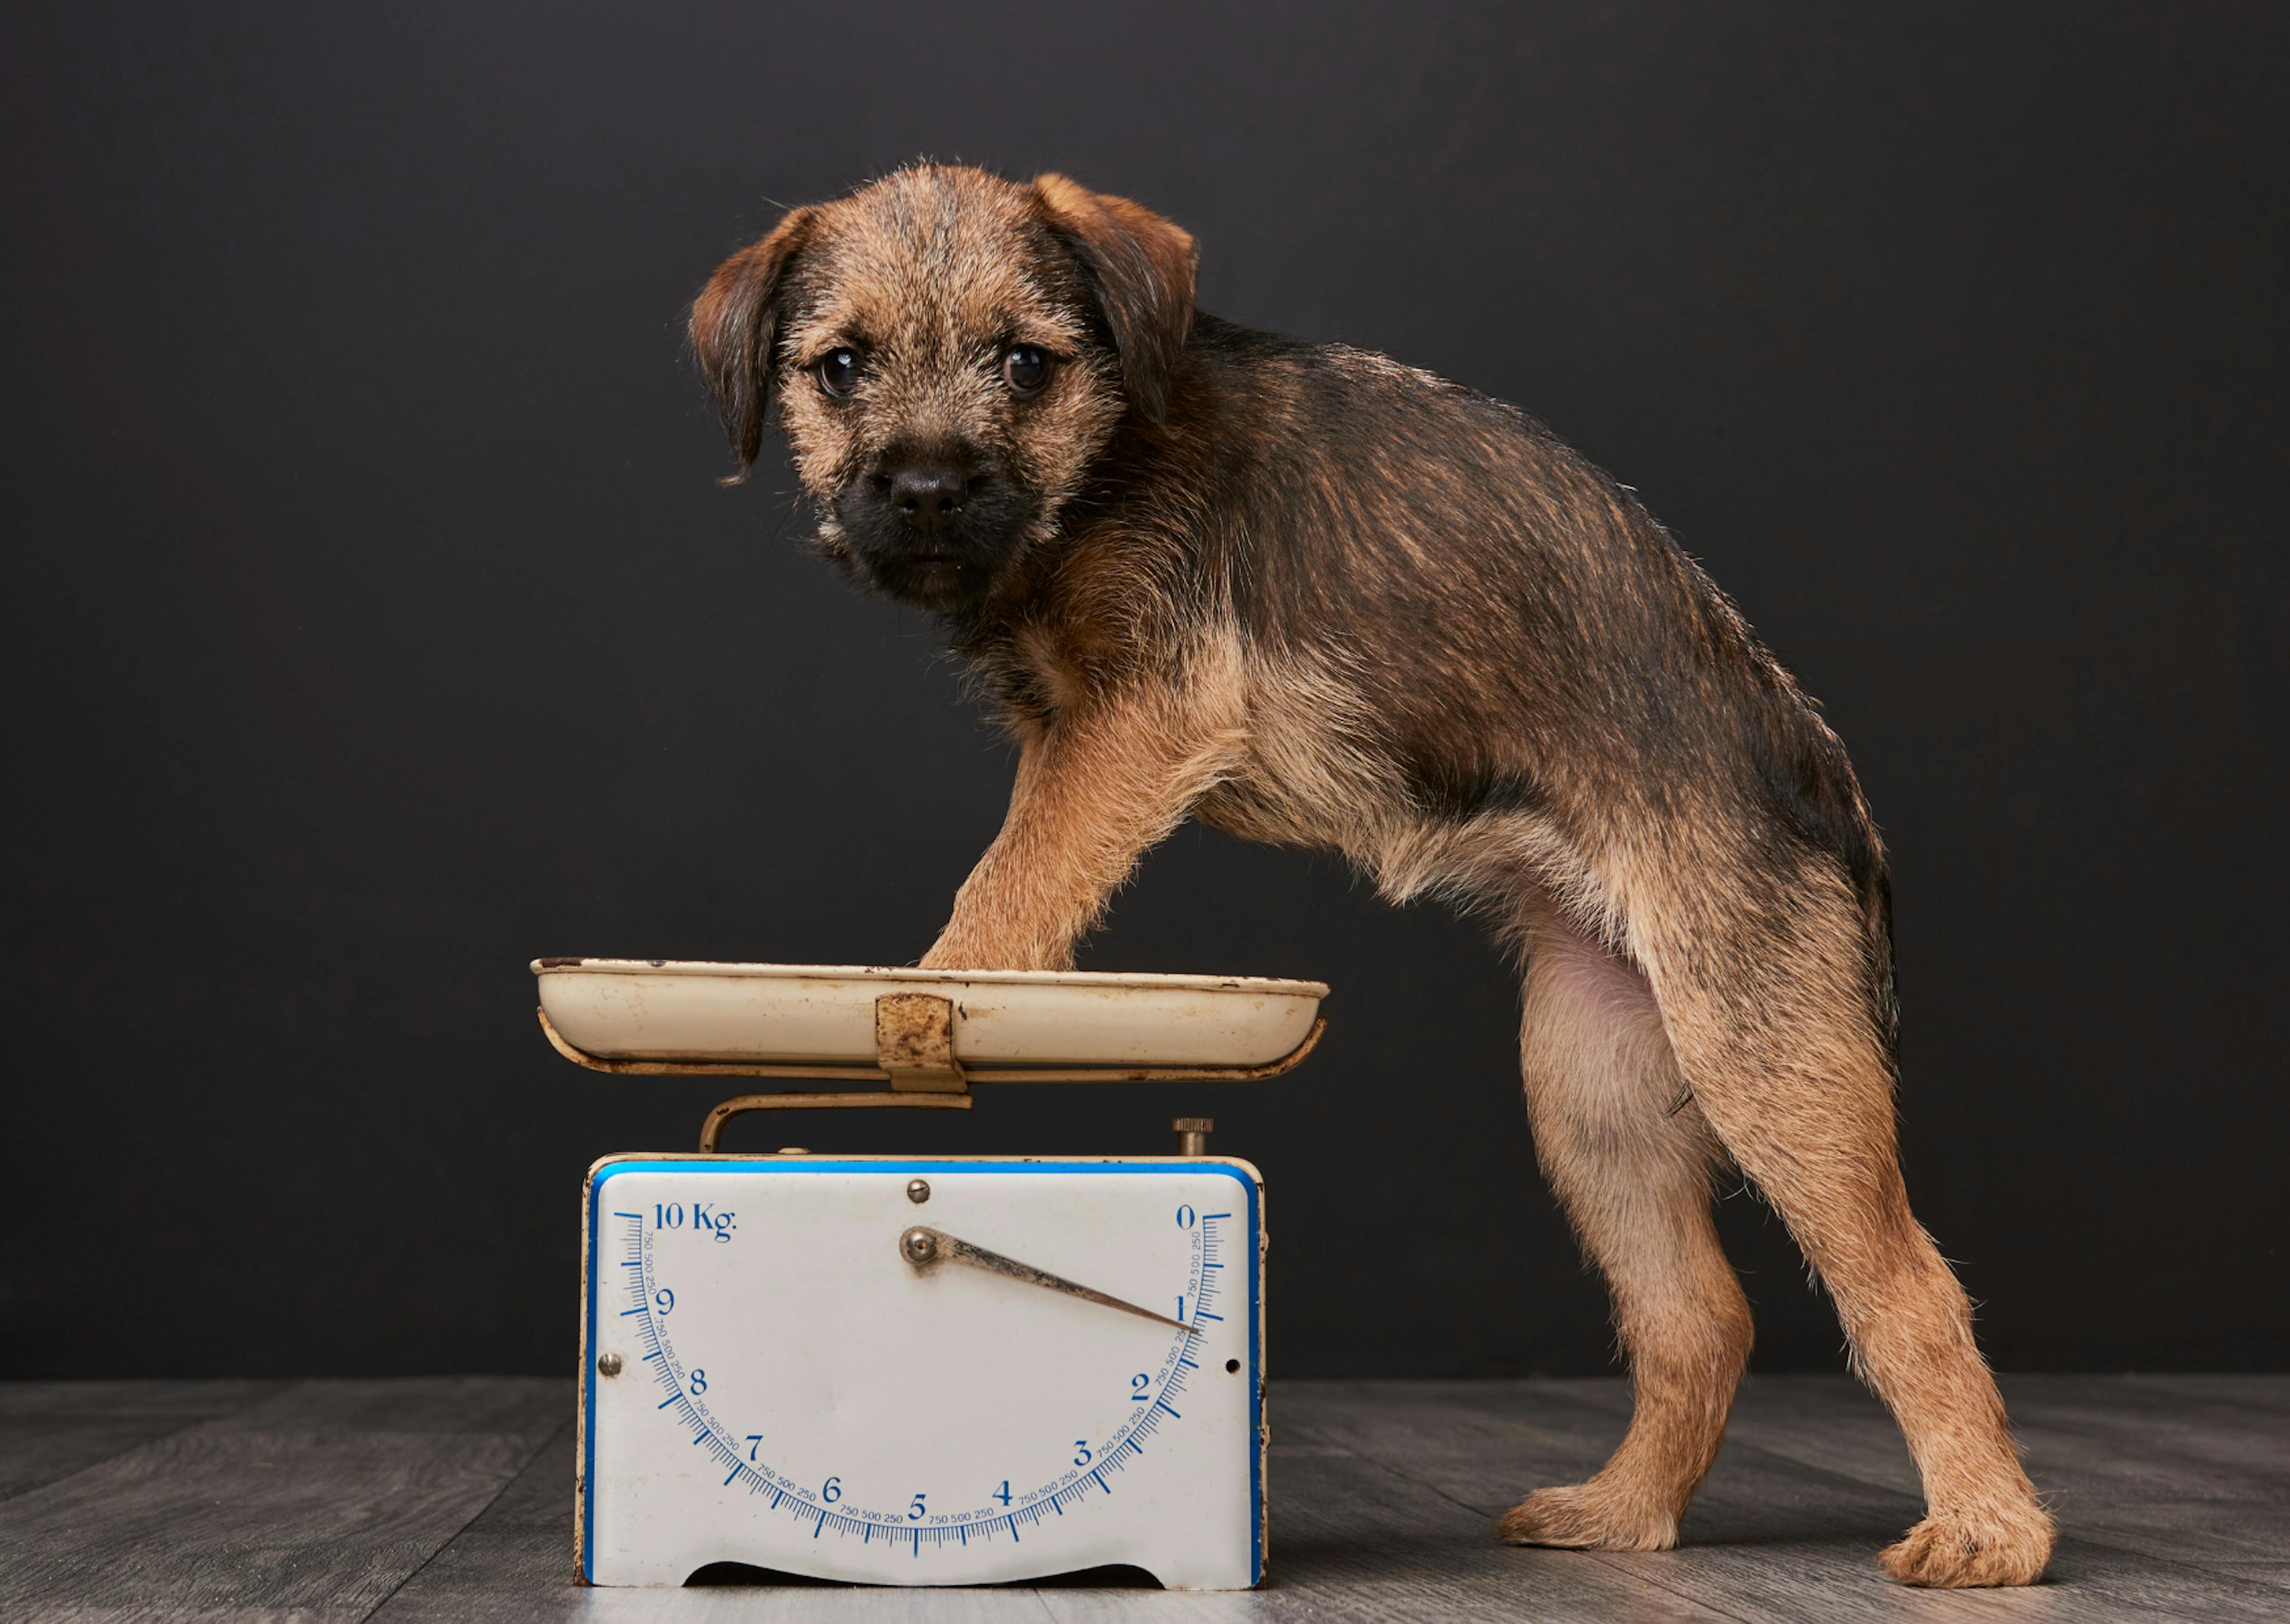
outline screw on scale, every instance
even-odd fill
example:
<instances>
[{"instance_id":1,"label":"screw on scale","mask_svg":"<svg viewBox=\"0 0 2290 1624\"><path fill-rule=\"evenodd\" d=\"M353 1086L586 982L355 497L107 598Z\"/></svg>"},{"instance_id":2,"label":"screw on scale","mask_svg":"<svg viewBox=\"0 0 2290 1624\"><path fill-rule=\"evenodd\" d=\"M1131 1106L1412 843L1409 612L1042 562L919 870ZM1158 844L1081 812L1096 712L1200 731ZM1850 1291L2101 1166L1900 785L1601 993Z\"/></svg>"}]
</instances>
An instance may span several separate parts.
<instances>
[{"instance_id":1,"label":"screw on scale","mask_svg":"<svg viewBox=\"0 0 2290 1624\"><path fill-rule=\"evenodd\" d=\"M1213 1120L1206 1117L1179 1117L1173 1120L1172 1128L1179 1136L1179 1155L1182 1156L1205 1156L1207 1149L1207 1135L1214 1127Z\"/></svg>"}]
</instances>

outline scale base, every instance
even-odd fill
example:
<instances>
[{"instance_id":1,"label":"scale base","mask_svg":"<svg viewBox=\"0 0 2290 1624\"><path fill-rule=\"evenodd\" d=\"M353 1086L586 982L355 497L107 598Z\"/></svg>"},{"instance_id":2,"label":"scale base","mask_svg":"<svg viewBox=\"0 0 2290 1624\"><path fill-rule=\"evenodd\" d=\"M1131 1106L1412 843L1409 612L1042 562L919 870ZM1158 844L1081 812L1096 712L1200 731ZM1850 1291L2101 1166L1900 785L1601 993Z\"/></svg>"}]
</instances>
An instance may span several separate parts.
<instances>
[{"instance_id":1,"label":"scale base","mask_svg":"<svg viewBox=\"0 0 2290 1624\"><path fill-rule=\"evenodd\" d=\"M1248 1163L1220 1158L934 1158L784 1155L615 1156L595 1166L588 1187L579 1524L581 1578L597 1586L676 1586L719 1562L830 1580L910 1587L999 1583L1120 1564L1142 1569L1171 1590L1247 1589L1261 1579L1264 1530L1262 1184ZM901 1244L919 1226L985 1251L989 1264L957 1268Z\"/></svg>"}]
</instances>

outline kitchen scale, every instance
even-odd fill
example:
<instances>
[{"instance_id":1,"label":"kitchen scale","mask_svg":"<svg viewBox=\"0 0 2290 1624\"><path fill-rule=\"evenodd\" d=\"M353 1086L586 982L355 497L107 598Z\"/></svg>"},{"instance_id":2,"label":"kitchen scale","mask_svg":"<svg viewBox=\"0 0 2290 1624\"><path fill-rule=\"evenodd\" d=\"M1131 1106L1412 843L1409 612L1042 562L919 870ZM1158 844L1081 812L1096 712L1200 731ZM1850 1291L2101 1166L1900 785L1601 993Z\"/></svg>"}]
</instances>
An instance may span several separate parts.
<instances>
[{"instance_id":1,"label":"kitchen scale","mask_svg":"<svg viewBox=\"0 0 2290 1624\"><path fill-rule=\"evenodd\" d=\"M828 1580L898 1585L987 1584L1130 1564L1173 1589L1244 1589L1261 1580L1265 1553L1262 1182L1248 1162L1206 1155L1207 1119L1180 1118L1173 1157L726 1155L717 1149L725 1122L744 1112L791 1108L972 1108L973 1084L1266 1078L1299 1064L1320 1037L1321 983L1209 976L967 972L553 958L535 961L544 1034L569 1060L614 1073L801 1078L888 1086L740 1094L708 1115L696 1154L610 1156L590 1169L585 1190L578 1550L582 1579L598 1586L677 1586L710 1563L731 1562Z\"/></svg>"}]
</instances>

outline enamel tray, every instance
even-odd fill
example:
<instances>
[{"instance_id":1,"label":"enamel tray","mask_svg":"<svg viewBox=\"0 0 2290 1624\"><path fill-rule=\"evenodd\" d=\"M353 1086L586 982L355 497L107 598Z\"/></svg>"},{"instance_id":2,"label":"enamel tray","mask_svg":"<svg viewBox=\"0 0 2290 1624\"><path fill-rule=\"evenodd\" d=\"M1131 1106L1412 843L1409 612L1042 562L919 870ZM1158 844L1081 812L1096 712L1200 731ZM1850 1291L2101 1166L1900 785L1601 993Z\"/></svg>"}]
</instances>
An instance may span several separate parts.
<instances>
[{"instance_id":1,"label":"enamel tray","mask_svg":"<svg viewBox=\"0 0 2290 1624\"><path fill-rule=\"evenodd\" d=\"M590 958L542 958L532 962L545 1020L565 1044L601 1060L869 1067L877 1060L877 1001L899 995L926 995L952 1001L952 1056L963 1067L1038 1068L1286 1069L1313 1039L1325 983L1246 977L1053 972L984 972Z\"/></svg>"}]
</instances>

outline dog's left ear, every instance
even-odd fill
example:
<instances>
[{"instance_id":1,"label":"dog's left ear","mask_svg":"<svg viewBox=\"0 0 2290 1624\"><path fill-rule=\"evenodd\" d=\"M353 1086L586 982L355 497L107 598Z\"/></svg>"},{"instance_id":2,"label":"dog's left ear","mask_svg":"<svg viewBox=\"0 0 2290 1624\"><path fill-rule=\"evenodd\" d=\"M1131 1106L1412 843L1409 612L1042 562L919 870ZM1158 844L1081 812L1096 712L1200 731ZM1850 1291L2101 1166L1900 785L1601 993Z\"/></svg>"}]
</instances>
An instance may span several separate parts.
<instances>
[{"instance_id":1,"label":"dog's left ear","mask_svg":"<svg viewBox=\"0 0 2290 1624\"><path fill-rule=\"evenodd\" d=\"M1032 182L1037 206L1046 222L1072 244L1096 287L1101 310L1118 351L1125 391L1134 410L1148 422L1159 423L1165 414L1173 376L1194 314L1197 249L1189 233L1129 199L1089 191L1064 176L1048 172Z\"/></svg>"},{"instance_id":2,"label":"dog's left ear","mask_svg":"<svg viewBox=\"0 0 2290 1624\"><path fill-rule=\"evenodd\" d=\"M717 268L693 307L689 335L703 378L716 396L723 423L739 462L739 470L725 483L743 481L759 450L778 327L777 288L786 268L810 235L814 212L807 207L794 210L765 238L732 256Z\"/></svg>"}]
</instances>

